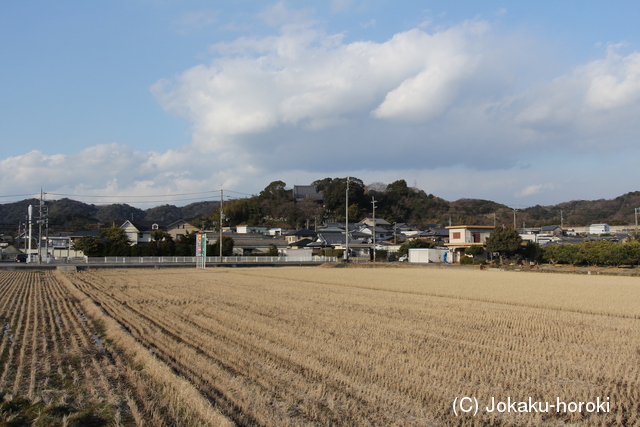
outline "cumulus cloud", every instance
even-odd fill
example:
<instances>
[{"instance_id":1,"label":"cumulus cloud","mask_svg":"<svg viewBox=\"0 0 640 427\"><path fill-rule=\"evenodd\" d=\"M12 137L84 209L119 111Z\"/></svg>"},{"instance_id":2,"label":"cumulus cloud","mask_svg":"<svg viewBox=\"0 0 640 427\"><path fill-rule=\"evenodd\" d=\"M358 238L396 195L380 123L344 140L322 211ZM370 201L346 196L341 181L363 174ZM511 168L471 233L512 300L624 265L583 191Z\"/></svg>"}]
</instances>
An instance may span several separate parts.
<instances>
[{"instance_id":1,"label":"cumulus cloud","mask_svg":"<svg viewBox=\"0 0 640 427\"><path fill-rule=\"evenodd\" d=\"M548 81L534 80L536 64L545 64L547 59L518 34L498 35L490 23L478 20L466 21L448 28L421 27L398 33L384 42L363 41L345 42L343 34L327 34L307 11L291 12L281 2L262 14L267 21L279 27L279 34L252 38L244 37L211 46L212 60L185 71L177 78L158 82L152 90L165 110L187 118L193 125L193 148L250 165L257 174L285 173L293 167L304 167L308 172L348 170L362 164L375 171L462 166L479 170L513 170L543 159L543 153L588 155L608 147L633 149L639 125L631 118L640 113L640 53L620 54L621 46L609 46L603 58L579 65ZM528 197L554 189L546 185L525 184L509 191L515 197ZM289 21L292 13L299 13L298 20Z\"/></svg>"},{"instance_id":2,"label":"cumulus cloud","mask_svg":"<svg viewBox=\"0 0 640 427\"><path fill-rule=\"evenodd\" d=\"M210 45L210 60L183 71L175 78L159 80L150 89L166 112L186 118L192 125L192 142L164 153L140 152L119 144L99 145L68 155L47 155L36 151L0 161L0 183L5 188L15 188L25 181L44 183L78 193L179 193L225 187L256 193L271 180L281 179L290 184L307 183L321 177L355 175L368 182L416 179L427 192L463 197L536 199L572 187L563 180L567 170L558 159L575 161L582 186L592 177L579 163L612 147L628 154L635 148L640 125L636 119L640 111L640 52L622 53L625 47L611 44L600 58L574 67L547 79L538 78L548 59L519 34L501 34L488 21L468 20L447 28L423 26L397 33L384 42L363 40L347 42L345 34L328 34L310 10L290 10L281 2L261 12L259 17L274 28L270 35L243 37ZM335 1L334 7L337 12L350 2Z\"/></svg>"},{"instance_id":3,"label":"cumulus cloud","mask_svg":"<svg viewBox=\"0 0 640 427\"><path fill-rule=\"evenodd\" d=\"M605 58L578 65L570 72L556 78L548 83L541 84L523 94L518 101L520 105L514 121L524 129L531 129L546 137L551 136L555 144L561 139L564 146L581 149L588 147L615 148L631 148L636 145L631 136L639 131L635 118L640 112L640 53L634 52L624 56L619 53L622 46L613 44L607 48Z\"/></svg>"},{"instance_id":4,"label":"cumulus cloud","mask_svg":"<svg viewBox=\"0 0 640 427\"><path fill-rule=\"evenodd\" d=\"M637 105L640 98L640 53L634 52L625 57L618 53L619 45L608 46L606 59L594 61L583 68L582 72L588 83L588 89L585 96L585 104L595 110L608 110Z\"/></svg>"},{"instance_id":5,"label":"cumulus cloud","mask_svg":"<svg viewBox=\"0 0 640 427\"><path fill-rule=\"evenodd\" d=\"M490 28L486 22L467 22L456 27L433 34L417 29L397 34L385 43L363 42L343 43L341 34L329 35L311 25L293 28L282 28L280 35L256 39L240 38L234 41L214 45L211 50L217 55L209 65L199 65L184 72L175 81L161 80L151 90L166 110L189 119L193 123L194 143L220 150L225 146L217 141L222 137L264 132L279 127L291 126L315 130L350 123L354 118L370 112L378 119L420 122L429 121L449 107L454 102L464 80L471 76L481 58L475 51L478 39Z\"/></svg>"},{"instance_id":6,"label":"cumulus cloud","mask_svg":"<svg viewBox=\"0 0 640 427\"><path fill-rule=\"evenodd\" d=\"M461 88L461 83L473 75L481 58L479 53L473 52L474 40L489 28L485 22L467 24L432 36L417 30L401 36L417 38L409 42L414 46L420 47L423 61L422 68L417 74L408 76L398 87L388 92L384 100L371 114L378 118L415 122L428 121L438 116L453 104Z\"/></svg>"},{"instance_id":7,"label":"cumulus cloud","mask_svg":"<svg viewBox=\"0 0 640 427\"><path fill-rule=\"evenodd\" d=\"M88 147L76 153L48 155L36 150L25 154L0 160L0 186L11 189L15 192L38 192L41 186L47 192L82 196L87 202L126 202L143 207L149 200L170 202L181 199L177 195L188 193L212 191L221 188L235 188L238 184L238 176L251 176L255 171L243 164L234 162L225 163L223 159L199 155L188 146L177 150L170 150L164 153L134 151L129 147L117 144L106 144ZM110 196L107 200L98 197Z\"/></svg>"}]
</instances>

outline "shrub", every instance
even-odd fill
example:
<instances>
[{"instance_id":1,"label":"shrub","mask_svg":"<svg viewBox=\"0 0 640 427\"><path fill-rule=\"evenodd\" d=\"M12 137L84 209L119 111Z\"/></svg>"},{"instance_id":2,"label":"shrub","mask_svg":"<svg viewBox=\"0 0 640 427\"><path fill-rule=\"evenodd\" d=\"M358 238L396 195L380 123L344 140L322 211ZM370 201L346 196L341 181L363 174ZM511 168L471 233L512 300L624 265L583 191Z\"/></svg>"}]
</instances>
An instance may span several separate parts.
<instances>
[{"instance_id":1,"label":"shrub","mask_svg":"<svg viewBox=\"0 0 640 427\"><path fill-rule=\"evenodd\" d=\"M472 257L467 256L463 256L460 260L460 264L463 265L473 265L474 261Z\"/></svg>"},{"instance_id":2,"label":"shrub","mask_svg":"<svg viewBox=\"0 0 640 427\"><path fill-rule=\"evenodd\" d=\"M436 246L435 242L428 241L424 239L413 239L408 242L400 246L400 247L397 253L399 257L408 254L408 250L411 248L435 248Z\"/></svg>"},{"instance_id":3,"label":"shrub","mask_svg":"<svg viewBox=\"0 0 640 427\"><path fill-rule=\"evenodd\" d=\"M484 253L484 249L482 246L478 245L474 245L469 247L464 250L465 254L474 257L480 255Z\"/></svg>"},{"instance_id":4,"label":"shrub","mask_svg":"<svg viewBox=\"0 0 640 427\"><path fill-rule=\"evenodd\" d=\"M343 258L344 252L344 250L340 249L341 250L335 249L321 249L319 252L319 256L325 256L330 257Z\"/></svg>"}]
</instances>

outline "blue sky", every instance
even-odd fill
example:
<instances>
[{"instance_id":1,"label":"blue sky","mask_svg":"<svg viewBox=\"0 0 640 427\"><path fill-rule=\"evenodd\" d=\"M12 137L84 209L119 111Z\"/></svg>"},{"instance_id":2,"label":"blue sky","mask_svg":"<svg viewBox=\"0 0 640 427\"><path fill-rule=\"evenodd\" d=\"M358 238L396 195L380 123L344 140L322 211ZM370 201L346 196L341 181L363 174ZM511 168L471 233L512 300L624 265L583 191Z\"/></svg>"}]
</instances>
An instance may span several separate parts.
<instances>
[{"instance_id":1,"label":"blue sky","mask_svg":"<svg viewBox=\"0 0 640 427\"><path fill-rule=\"evenodd\" d=\"M91 203L124 202L143 207L151 200L178 205L217 196L207 192L223 188L234 194L256 194L273 180L284 180L289 187L328 177L359 176L366 184L402 180L445 199L484 198L511 205L553 204L576 199L610 198L639 189L640 35L636 21L640 13L640 2L564 1L560 2L454 1L339 1L237 2L132 0L105 2L67 1L0 1L0 203L18 200L43 189L52 198L66 196Z\"/></svg>"}]
</instances>

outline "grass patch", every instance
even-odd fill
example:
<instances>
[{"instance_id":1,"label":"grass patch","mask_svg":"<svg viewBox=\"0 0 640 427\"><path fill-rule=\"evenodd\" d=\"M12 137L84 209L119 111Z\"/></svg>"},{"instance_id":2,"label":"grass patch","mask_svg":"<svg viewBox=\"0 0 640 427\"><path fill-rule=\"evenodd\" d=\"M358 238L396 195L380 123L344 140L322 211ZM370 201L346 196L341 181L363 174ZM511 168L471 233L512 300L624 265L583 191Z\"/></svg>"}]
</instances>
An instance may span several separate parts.
<instances>
[{"instance_id":1,"label":"grass patch","mask_svg":"<svg viewBox=\"0 0 640 427\"><path fill-rule=\"evenodd\" d=\"M98 427L118 424L125 425L132 424L120 419L120 412L118 408L106 403L91 403L79 408L66 404L53 404L47 405L42 402L32 402L25 398L19 396L5 401L4 396L0 396L3 400L0 404L0 427L32 426L37 427L78 426L93 426Z\"/></svg>"}]
</instances>

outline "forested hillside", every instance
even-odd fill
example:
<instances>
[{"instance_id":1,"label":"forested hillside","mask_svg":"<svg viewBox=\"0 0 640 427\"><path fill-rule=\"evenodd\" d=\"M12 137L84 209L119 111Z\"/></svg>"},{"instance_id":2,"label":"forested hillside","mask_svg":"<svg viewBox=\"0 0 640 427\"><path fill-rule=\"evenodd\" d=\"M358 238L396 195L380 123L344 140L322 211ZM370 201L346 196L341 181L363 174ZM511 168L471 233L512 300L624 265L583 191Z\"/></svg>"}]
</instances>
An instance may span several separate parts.
<instances>
[{"instance_id":1,"label":"forested hillside","mask_svg":"<svg viewBox=\"0 0 640 427\"><path fill-rule=\"evenodd\" d=\"M617 225L634 223L634 208L640 207L640 191L631 192L611 200L603 199L590 201L576 200L549 206L536 206L518 209L488 200L466 198L453 201L448 201L419 189L408 186L404 179L388 184L376 182L366 186L359 178L349 178L349 217L352 222L372 215L375 200L376 216L392 223L406 223L418 227L425 227L429 224L466 224L473 225L514 224L514 212L517 227L560 224L562 215L565 226L581 226L601 222ZM292 190L282 181L275 181L266 186L259 194L246 198L224 201L225 225L233 226L241 224L279 226L293 228L311 226L315 223L344 221L347 184L347 178L325 178L312 183L323 196L322 200L295 200ZM192 221L195 225L216 228L220 218L219 201L202 201L183 206L165 205L143 210L127 204L93 205L65 198L45 201L51 231L72 231L95 228L100 224L114 223L118 226L126 220L154 220L169 223L182 219ZM9 235L16 235L20 223L24 223L29 205L33 205L37 215L39 199L27 199L22 201L0 205L0 232Z\"/></svg>"}]
</instances>

